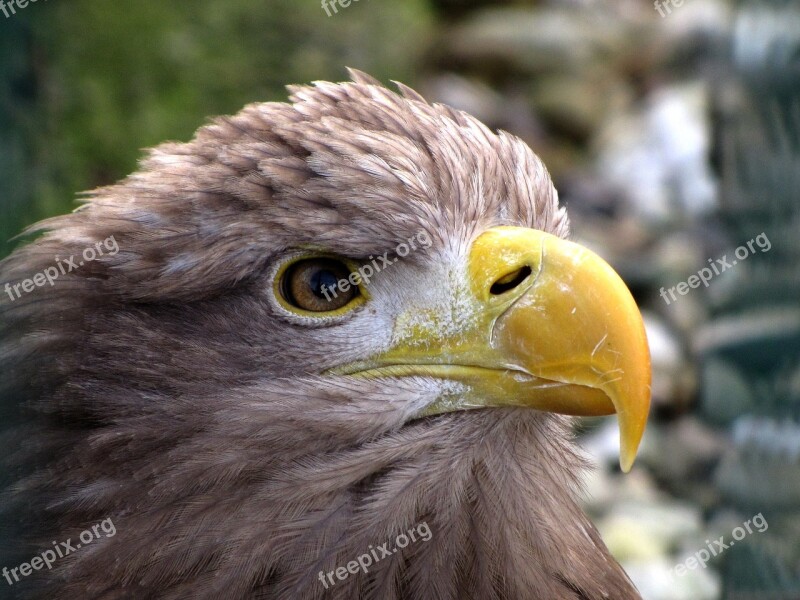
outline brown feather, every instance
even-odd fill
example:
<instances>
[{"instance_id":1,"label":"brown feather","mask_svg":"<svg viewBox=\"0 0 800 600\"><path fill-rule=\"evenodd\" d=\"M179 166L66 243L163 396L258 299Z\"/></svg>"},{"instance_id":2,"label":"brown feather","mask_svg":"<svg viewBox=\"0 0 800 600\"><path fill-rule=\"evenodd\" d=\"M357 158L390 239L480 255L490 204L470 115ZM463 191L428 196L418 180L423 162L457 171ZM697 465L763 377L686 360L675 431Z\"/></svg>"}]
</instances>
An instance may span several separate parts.
<instances>
[{"instance_id":1,"label":"brown feather","mask_svg":"<svg viewBox=\"0 0 800 600\"><path fill-rule=\"evenodd\" d=\"M396 274L431 268L462 252L484 229L503 224L533 227L566 237L569 223L542 162L517 137L493 132L465 113L427 102L405 85L398 96L364 73L351 70L352 83L291 87L291 103L251 104L234 116L215 119L186 144L168 143L151 150L138 171L119 183L93 192L81 210L34 226L41 235L0 264L0 282L16 283L112 235L120 252L102 257L17 300L0 299L1 394L15 408L7 440L15 450L7 460L15 479L4 495L4 523L16 523L29 543L15 546L22 561L106 518L112 518L118 534L96 541L14 588L34 597L127 598L241 598L627 599L639 596L576 503L578 475L585 465L571 444L567 419L530 410L478 410L418 419L418 408L433 400L434 382L423 379L371 381L321 375L326 369L358 358L387 335L373 318L306 328L286 321L268 300L274 263L288 251L309 246L355 258L379 255L422 230L434 244L395 267ZM318 578L423 521L430 526L432 536L325 590Z\"/></svg>"}]
</instances>

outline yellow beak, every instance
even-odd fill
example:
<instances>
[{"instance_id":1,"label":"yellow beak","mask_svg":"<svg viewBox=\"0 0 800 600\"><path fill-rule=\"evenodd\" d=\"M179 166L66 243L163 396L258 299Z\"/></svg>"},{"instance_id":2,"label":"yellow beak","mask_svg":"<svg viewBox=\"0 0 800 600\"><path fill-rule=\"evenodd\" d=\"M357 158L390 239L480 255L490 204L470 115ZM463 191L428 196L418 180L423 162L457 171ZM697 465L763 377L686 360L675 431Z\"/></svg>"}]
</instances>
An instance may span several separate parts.
<instances>
[{"instance_id":1,"label":"yellow beak","mask_svg":"<svg viewBox=\"0 0 800 600\"><path fill-rule=\"evenodd\" d=\"M622 471L630 471L645 427L650 403L650 357L642 317L625 283L605 261L584 247L538 230L514 227L497 227L484 232L472 245L468 261L468 289L459 309L464 324L456 334L442 334L432 314L429 327L418 326L413 334L376 359L338 372L371 377L426 376L458 381L464 388L434 403L425 414L494 406L519 406L572 415L618 414L621 446L620 461ZM426 321L417 314L411 316L416 324Z\"/></svg>"},{"instance_id":2,"label":"yellow beak","mask_svg":"<svg viewBox=\"0 0 800 600\"><path fill-rule=\"evenodd\" d=\"M596 415L617 413L620 429L620 463L623 471L628 472L633 464L649 413L651 372L649 349L641 315L627 287L617 273L600 257L582 246L540 231L520 228L502 227L487 231L476 240L470 255L471 277L479 300L491 303L491 290L499 273L509 273L527 265L532 270L530 283L518 292L517 300L496 321L493 343L512 365L539 379L566 384L566 388L540 388L529 396L519 398L520 404L572 415Z\"/></svg>"}]
</instances>

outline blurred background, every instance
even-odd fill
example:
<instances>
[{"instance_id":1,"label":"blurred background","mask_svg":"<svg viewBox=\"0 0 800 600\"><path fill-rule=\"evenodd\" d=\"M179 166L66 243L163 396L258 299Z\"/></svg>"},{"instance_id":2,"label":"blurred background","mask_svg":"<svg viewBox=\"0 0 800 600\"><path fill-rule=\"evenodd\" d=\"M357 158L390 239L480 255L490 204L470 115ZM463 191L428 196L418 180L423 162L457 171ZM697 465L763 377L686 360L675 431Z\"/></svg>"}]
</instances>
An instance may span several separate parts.
<instances>
[{"instance_id":1,"label":"blurred background","mask_svg":"<svg viewBox=\"0 0 800 600\"><path fill-rule=\"evenodd\" d=\"M74 209L79 192L113 182L134 170L142 148L168 140L186 140L211 115L237 112L247 102L285 99L284 84L346 79L345 65L365 70L385 82L400 79L432 99L469 111L492 127L519 134L544 160L572 217L574 237L607 258L627 280L645 315L654 364L653 411L637 466L625 477L618 472L617 426L614 420L586 420L579 425L579 439L600 467L586 479L587 506L611 550L621 560L647 600L800 600L800 3L795 0L356 0L328 15L318 0L202 0L149 3L126 0L39 1L0 19L0 258L14 247L13 235L40 219ZM748 519L752 530L721 553L714 541L723 536L728 545ZM704 568L686 559L709 547L717 551ZM697 285L700 269L713 269L713 276Z\"/></svg>"}]
</instances>

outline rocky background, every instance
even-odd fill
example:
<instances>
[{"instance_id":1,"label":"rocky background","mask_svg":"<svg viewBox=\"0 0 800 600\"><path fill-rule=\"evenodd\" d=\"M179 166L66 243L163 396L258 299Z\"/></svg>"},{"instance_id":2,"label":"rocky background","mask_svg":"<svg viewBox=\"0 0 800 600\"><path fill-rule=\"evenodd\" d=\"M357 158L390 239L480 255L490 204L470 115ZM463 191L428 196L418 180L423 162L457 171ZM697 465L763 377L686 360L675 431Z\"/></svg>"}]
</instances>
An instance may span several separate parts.
<instances>
[{"instance_id":1,"label":"rocky background","mask_svg":"<svg viewBox=\"0 0 800 600\"><path fill-rule=\"evenodd\" d=\"M481 0L360 0L328 17L317 0L196 0L192 3L142 3L129 0L73 0L35 4L0 22L0 244L40 218L72 209L77 192L111 182L133 170L141 148L169 139L187 139L208 115L236 112L244 103L285 98L284 83L345 78L345 64L411 84L432 99L465 109L491 125L521 135L545 161L573 218L575 237L607 258L625 277L645 313L654 364L653 411L637 466L629 476L617 472L617 429L614 420L586 420L578 437L600 466L586 480L587 504L612 551L621 559L647 600L797 600L800 596L800 4L792 0L608 0L495 1ZM704 567L686 559L712 547L716 551ZM696 285L698 271L719 267L706 285ZM750 519L752 531L732 544L737 528ZM747 256L733 264L736 249L745 246ZM0 246L0 257L13 247L13 241Z\"/></svg>"},{"instance_id":2,"label":"rocky background","mask_svg":"<svg viewBox=\"0 0 800 600\"><path fill-rule=\"evenodd\" d=\"M420 82L426 94L471 111L494 126L519 133L544 158L572 215L576 237L609 259L627 280L645 313L654 366L653 411L637 469L625 477L616 471L618 448L615 422L587 422L580 438L602 467L587 480L588 504L611 550L624 564L647 600L800 599L800 190L800 4L787 2L726 2L722 0L687 0L680 7L662 2L662 13L651 2L588 1L583 2L471 3L445 26L429 60L433 71ZM755 515L760 526L745 536L736 528ZM713 275L706 286L696 280L702 268ZM668 290L686 280L700 287L675 291ZM751 240L753 251L735 249ZM464 5L442 1L447 8Z\"/></svg>"}]
</instances>

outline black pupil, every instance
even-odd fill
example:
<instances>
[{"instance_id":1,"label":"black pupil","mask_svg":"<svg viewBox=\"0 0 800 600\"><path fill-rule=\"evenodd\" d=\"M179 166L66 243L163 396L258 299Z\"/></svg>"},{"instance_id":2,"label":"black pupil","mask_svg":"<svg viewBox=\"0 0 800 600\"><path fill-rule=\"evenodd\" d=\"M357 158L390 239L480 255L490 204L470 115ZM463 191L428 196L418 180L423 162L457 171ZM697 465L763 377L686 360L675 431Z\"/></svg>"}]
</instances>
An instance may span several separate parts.
<instances>
[{"instance_id":1,"label":"black pupil","mask_svg":"<svg viewBox=\"0 0 800 600\"><path fill-rule=\"evenodd\" d=\"M326 296L323 292L323 285L328 293L328 298L330 295L330 291L335 290L338 279L332 271L323 269L317 271L311 276L310 281L312 292L319 298L326 298Z\"/></svg>"}]
</instances>

